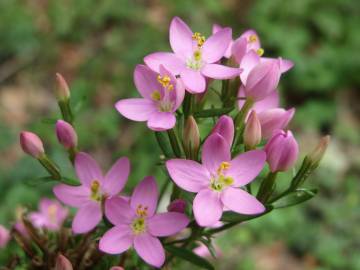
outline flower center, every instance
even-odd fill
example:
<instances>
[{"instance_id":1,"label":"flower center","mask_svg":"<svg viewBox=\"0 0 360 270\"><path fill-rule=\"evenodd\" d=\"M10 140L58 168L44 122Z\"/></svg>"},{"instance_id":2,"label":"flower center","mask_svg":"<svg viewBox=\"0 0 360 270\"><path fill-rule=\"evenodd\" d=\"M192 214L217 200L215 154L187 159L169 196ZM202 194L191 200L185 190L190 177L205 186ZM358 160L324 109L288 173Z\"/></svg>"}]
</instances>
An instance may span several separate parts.
<instances>
[{"instance_id":1,"label":"flower center","mask_svg":"<svg viewBox=\"0 0 360 270\"><path fill-rule=\"evenodd\" d=\"M100 190L100 182L97 180L93 180L91 184L90 190L91 188L91 194L90 196L92 200L99 202L101 201L102 197Z\"/></svg>"},{"instance_id":2,"label":"flower center","mask_svg":"<svg viewBox=\"0 0 360 270\"><path fill-rule=\"evenodd\" d=\"M139 218L136 218L132 221L131 228L134 234L137 235L144 233L146 230L146 223L145 218L141 217L137 217Z\"/></svg>"},{"instance_id":3,"label":"flower center","mask_svg":"<svg viewBox=\"0 0 360 270\"><path fill-rule=\"evenodd\" d=\"M55 224L57 219L57 206L53 204L49 206L47 212L48 210L48 213L49 219L52 224Z\"/></svg>"},{"instance_id":4,"label":"flower center","mask_svg":"<svg viewBox=\"0 0 360 270\"><path fill-rule=\"evenodd\" d=\"M201 69L203 65L202 57L202 53L200 49L196 50L195 50L192 57L188 59L187 58L186 65L187 67L197 71Z\"/></svg>"},{"instance_id":5,"label":"flower center","mask_svg":"<svg viewBox=\"0 0 360 270\"><path fill-rule=\"evenodd\" d=\"M192 36L192 39L196 41L197 41L197 45L200 49L202 47L205 42L206 39L205 36L204 36L200 33L199 32L195 32Z\"/></svg>"},{"instance_id":6,"label":"flower center","mask_svg":"<svg viewBox=\"0 0 360 270\"><path fill-rule=\"evenodd\" d=\"M228 162L222 162L217 170L217 174L216 175L212 177L210 184L210 188L215 191L219 192L223 190L225 188L232 185L234 183L234 179L232 177L224 175L224 171L228 170L231 166L232 165Z\"/></svg>"}]
</instances>

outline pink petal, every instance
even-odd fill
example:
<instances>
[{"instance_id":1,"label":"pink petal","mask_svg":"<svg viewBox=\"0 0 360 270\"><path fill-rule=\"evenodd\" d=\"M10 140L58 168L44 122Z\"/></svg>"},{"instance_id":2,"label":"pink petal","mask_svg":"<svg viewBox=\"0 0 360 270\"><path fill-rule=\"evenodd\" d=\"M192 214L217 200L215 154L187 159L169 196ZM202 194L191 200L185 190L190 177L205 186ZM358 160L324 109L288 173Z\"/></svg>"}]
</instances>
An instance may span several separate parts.
<instances>
[{"instance_id":1,"label":"pink petal","mask_svg":"<svg viewBox=\"0 0 360 270\"><path fill-rule=\"evenodd\" d=\"M221 163L230 161L231 157L230 152L230 146L226 140L220 135L216 133L214 133L207 138L204 144L202 154L202 162L205 167L210 171L208 172L215 174Z\"/></svg>"},{"instance_id":2,"label":"pink petal","mask_svg":"<svg viewBox=\"0 0 360 270\"><path fill-rule=\"evenodd\" d=\"M130 170L130 163L128 158L127 157L123 157L123 158L118 159L115 164L114 164L106 175L105 180L103 184L103 190L109 195L115 195L119 193L124 187L128 178Z\"/></svg>"},{"instance_id":3,"label":"pink petal","mask_svg":"<svg viewBox=\"0 0 360 270\"><path fill-rule=\"evenodd\" d=\"M143 233L135 237L134 242L134 247L139 256L147 263L153 266L158 267L160 268L163 264L165 260L165 253L161 243L158 238L154 237L147 233Z\"/></svg>"},{"instance_id":4,"label":"pink petal","mask_svg":"<svg viewBox=\"0 0 360 270\"><path fill-rule=\"evenodd\" d=\"M163 65L175 75L176 75L180 74L181 70L185 68L185 63L183 60L173 53L161 52L157 52L146 56L144 59L144 61L148 67L154 71L158 73L160 72L159 68L161 64L162 65Z\"/></svg>"},{"instance_id":5,"label":"pink petal","mask_svg":"<svg viewBox=\"0 0 360 270\"><path fill-rule=\"evenodd\" d=\"M178 55L184 58L184 59L190 57L192 53L193 49L193 43L192 36L193 34L191 30L184 21L183 21L178 17L174 17L171 22L169 32L170 40L170 44L173 51Z\"/></svg>"},{"instance_id":6,"label":"pink petal","mask_svg":"<svg viewBox=\"0 0 360 270\"><path fill-rule=\"evenodd\" d=\"M74 207L80 207L88 202L90 198L90 189L84 186L70 186L62 184L61 184L54 186L53 191L58 200L59 200L65 204Z\"/></svg>"},{"instance_id":7,"label":"pink petal","mask_svg":"<svg viewBox=\"0 0 360 270\"><path fill-rule=\"evenodd\" d=\"M181 106L184 99L185 93L185 86L183 82L179 77L177 80L176 78L176 95L175 102L173 110L175 111L176 110Z\"/></svg>"},{"instance_id":8,"label":"pink petal","mask_svg":"<svg viewBox=\"0 0 360 270\"><path fill-rule=\"evenodd\" d=\"M220 134L228 143L230 145L232 145L234 136L234 124L233 120L230 116L224 115L222 115L218 120L216 124L211 132L211 134L216 133Z\"/></svg>"},{"instance_id":9,"label":"pink petal","mask_svg":"<svg viewBox=\"0 0 360 270\"><path fill-rule=\"evenodd\" d=\"M223 191L221 198L223 204L231 210L238 213L248 215L259 214L265 211L265 207L253 196L241 189L229 187Z\"/></svg>"},{"instance_id":10,"label":"pink petal","mask_svg":"<svg viewBox=\"0 0 360 270\"><path fill-rule=\"evenodd\" d=\"M239 38L235 40L232 46L232 54L234 57L237 63L240 64L243 58L247 51L247 40L244 38Z\"/></svg>"},{"instance_id":11,"label":"pink petal","mask_svg":"<svg viewBox=\"0 0 360 270\"><path fill-rule=\"evenodd\" d=\"M226 58L230 58L232 54L232 51L233 41L232 39L224 55ZM223 27L217 24L213 24L212 30L212 34L214 34L225 28L226 27Z\"/></svg>"},{"instance_id":12,"label":"pink petal","mask_svg":"<svg viewBox=\"0 0 360 270\"><path fill-rule=\"evenodd\" d=\"M130 206L129 202L119 197L113 197L111 198L106 200L105 205L105 214L107 218L111 223L115 225L126 224L130 224L135 216L135 212Z\"/></svg>"},{"instance_id":13,"label":"pink petal","mask_svg":"<svg viewBox=\"0 0 360 270\"><path fill-rule=\"evenodd\" d=\"M212 63L216 62L221 59L224 55L232 39L232 32L231 28L225 28L217 32L208 38L203 45L202 50L202 57L204 61L208 63Z\"/></svg>"},{"instance_id":14,"label":"pink petal","mask_svg":"<svg viewBox=\"0 0 360 270\"><path fill-rule=\"evenodd\" d=\"M42 228L43 227L48 223L46 217L42 214L38 212L32 212L34 213L29 213L28 217L33 225L38 228Z\"/></svg>"},{"instance_id":15,"label":"pink petal","mask_svg":"<svg viewBox=\"0 0 360 270\"><path fill-rule=\"evenodd\" d=\"M223 80L224 79L231 79L239 75L242 69L229 67L223 65L215 64L207 64L202 68L201 72L204 76L209 77L215 79Z\"/></svg>"},{"instance_id":16,"label":"pink petal","mask_svg":"<svg viewBox=\"0 0 360 270\"><path fill-rule=\"evenodd\" d=\"M260 56L254 51L252 50L245 54L240 63L240 69L241 67L243 71L240 75L241 81L244 85L246 85L247 79L250 72L254 67L260 63Z\"/></svg>"},{"instance_id":17,"label":"pink petal","mask_svg":"<svg viewBox=\"0 0 360 270\"><path fill-rule=\"evenodd\" d=\"M155 90L159 90L160 86L157 80L157 73L153 71L148 67L144 65L138 65L135 67L134 74L134 82L137 89L139 91L143 98L150 99L151 101L151 95Z\"/></svg>"},{"instance_id":18,"label":"pink petal","mask_svg":"<svg viewBox=\"0 0 360 270\"><path fill-rule=\"evenodd\" d=\"M89 155L87 153L81 152L76 155L75 162L75 168L77 176L80 180L83 185L90 187L92 182L95 180L101 182L103 181L103 177L102 172L96 161Z\"/></svg>"},{"instance_id":19,"label":"pink petal","mask_svg":"<svg viewBox=\"0 0 360 270\"><path fill-rule=\"evenodd\" d=\"M169 112L155 112L150 116L148 120L147 125L151 130L158 131L162 131L171 129L175 126L176 122L176 118L173 113Z\"/></svg>"},{"instance_id":20,"label":"pink petal","mask_svg":"<svg viewBox=\"0 0 360 270\"><path fill-rule=\"evenodd\" d=\"M260 57L262 62L267 62L276 61L280 59L280 70L281 73L284 73L291 69L294 65L294 63L290 60L279 58L279 59L275 58Z\"/></svg>"},{"instance_id":21,"label":"pink petal","mask_svg":"<svg viewBox=\"0 0 360 270\"><path fill-rule=\"evenodd\" d=\"M41 213L47 214L48 212L48 208L53 205L60 204L57 201L46 198L42 198L40 201L39 205L39 209Z\"/></svg>"},{"instance_id":22,"label":"pink petal","mask_svg":"<svg viewBox=\"0 0 360 270\"><path fill-rule=\"evenodd\" d=\"M99 245L99 249L104 252L110 254L119 254L129 249L133 243L134 238L131 231L130 226L126 225L117 225L109 230L104 234L100 240Z\"/></svg>"},{"instance_id":23,"label":"pink petal","mask_svg":"<svg viewBox=\"0 0 360 270\"><path fill-rule=\"evenodd\" d=\"M194 215L196 220L199 225L204 227L213 225L219 221L222 215L223 206L220 200L220 193L211 190L207 188L199 192L196 196L193 202L193 207Z\"/></svg>"},{"instance_id":24,"label":"pink petal","mask_svg":"<svg viewBox=\"0 0 360 270\"><path fill-rule=\"evenodd\" d=\"M148 208L148 217L151 217L155 212L157 207L158 193L157 185L154 177L150 176L148 176L143 179L136 187L132 195L130 203L131 207L135 210L137 209L139 205L141 205Z\"/></svg>"},{"instance_id":25,"label":"pink petal","mask_svg":"<svg viewBox=\"0 0 360 270\"><path fill-rule=\"evenodd\" d=\"M262 170L265 164L266 159L266 155L264 151L260 150L252 150L239 155L234 158L231 162L230 168L226 171L226 175L233 177L235 182L234 185L236 187L245 185L252 181Z\"/></svg>"},{"instance_id":26,"label":"pink petal","mask_svg":"<svg viewBox=\"0 0 360 270\"><path fill-rule=\"evenodd\" d=\"M268 139L271 137L275 130L282 129L284 129L289 123L293 117L295 112L295 108L287 110L280 108L273 108L275 109L270 109L262 112L258 114L258 117L261 124L261 128L262 136L264 139Z\"/></svg>"},{"instance_id":27,"label":"pink petal","mask_svg":"<svg viewBox=\"0 0 360 270\"><path fill-rule=\"evenodd\" d=\"M258 114L269 109L271 109L279 107L279 92L276 90L269 95L265 98L259 101L255 102L255 103L251 109L256 111L255 112ZM245 97L245 93L244 88L245 87L241 86L238 93L238 97ZM244 100L240 100L239 99L238 104L239 109L241 109L245 102Z\"/></svg>"},{"instance_id":28,"label":"pink petal","mask_svg":"<svg viewBox=\"0 0 360 270\"><path fill-rule=\"evenodd\" d=\"M200 71L196 71L188 68L186 68L182 70L180 75L186 89L187 90L191 93L195 94L204 92L206 89L206 81L204 77L201 73Z\"/></svg>"},{"instance_id":29,"label":"pink petal","mask_svg":"<svg viewBox=\"0 0 360 270\"><path fill-rule=\"evenodd\" d=\"M129 99L125 99L118 101L115 105L116 108L120 114L129 119L135 121L147 121L150 115L156 111L157 111L157 108L154 102L151 100L139 98L133 98Z\"/></svg>"},{"instance_id":30,"label":"pink petal","mask_svg":"<svg viewBox=\"0 0 360 270\"><path fill-rule=\"evenodd\" d=\"M77 234L86 233L94 229L101 220L102 218L101 206L100 203L94 202L88 202L88 203L82 206L77 212L73 220L72 225L73 232Z\"/></svg>"},{"instance_id":31,"label":"pink petal","mask_svg":"<svg viewBox=\"0 0 360 270\"><path fill-rule=\"evenodd\" d=\"M255 50L255 51L261 47L260 40L258 35L255 30L250 29L248 30L246 30L240 37L240 38L244 38L248 41L247 50ZM251 35L257 36L256 37L256 41L252 42L249 42L249 39Z\"/></svg>"},{"instance_id":32,"label":"pink petal","mask_svg":"<svg viewBox=\"0 0 360 270\"><path fill-rule=\"evenodd\" d=\"M148 219L148 225L149 233L152 235L160 237L170 236L175 234L183 230L189 223L189 218L185 215L181 213L171 212L167 212L169 213L163 213L154 215L152 218Z\"/></svg>"},{"instance_id":33,"label":"pink petal","mask_svg":"<svg viewBox=\"0 0 360 270\"><path fill-rule=\"evenodd\" d=\"M166 161L166 167L170 176L175 183L180 187L185 190L191 192L197 192L205 187L209 184L210 176L209 172L205 168L205 167L195 161L182 159L174 159Z\"/></svg>"}]
</instances>

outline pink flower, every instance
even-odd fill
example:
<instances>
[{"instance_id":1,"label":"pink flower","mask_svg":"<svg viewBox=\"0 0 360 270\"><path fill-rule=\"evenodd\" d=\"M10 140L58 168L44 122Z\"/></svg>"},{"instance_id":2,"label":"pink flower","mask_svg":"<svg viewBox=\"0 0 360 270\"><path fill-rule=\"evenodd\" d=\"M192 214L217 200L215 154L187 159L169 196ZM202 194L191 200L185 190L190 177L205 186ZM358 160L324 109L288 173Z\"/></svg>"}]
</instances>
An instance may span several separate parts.
<instances>
[{"instance_id":1,"label":"pink flower","mask_svg":"<svg viewBox=\"0 0 360 270\"><path fill-rule=\"evenodd\" d=\"M56 261L55 270L73 270L73 267L71 263L66 257L61 254L59 254L56 259Z\"/></svg>"},{"instance_id":2,"label":"pink flower","mask_svg":"<svg viewBox=\"0 0 360 270\"><path fill-rule=\"evenodd\" d=\"M216 63L223 57L228 46L231 40L232 31L230 28L226 28L214 34L207 39L199 33L193 33L189 27L180 18L176 17L172 21L170 27L170 44L174 53L161 52L157 52L149 55L144 58L144 62L152 69L158 72L160 65L164 65L168 69L175 75L179 75L184 83L186 89L191 93L203 93L206 89L206 77L216 79L228 79L233 78L239 75L241 70L237 68L233 68L221 65Z\"/></svg>"},{"instance_id":3,"label":"pink flower","mask_svg":"<svg viewBox=\"0 0 360 270\"><path fill-rule=\"evenodd\" d=\"M63 223L68 215L68 209L63 207L58 201L45 198L40 201L39 206L39 212L33 212L29 214L29 218L32 223L35 227L48 229L52 231L56 231L60 229Z\"/></svg>"},{"instance_id":4,"label":"pink flower","mask_svg":"<svg viewBox=\"0 0 360 270\"><path fill-rule=\"evenodd\" d=\"M129 203L119 197L115 197L107 201L105 205L105 209L106 217L116 226L106 232L100 240L99 247L101 251L111 254L119 254L127 250L132 246L143 260L152 266L159 267L163 265L165 258L165 253L161 243L158 237L163 237L173 235L184 229L188 225L189 221L185 214L171 212L156 214L158 195L157 185L153 177L146 177L135 189Z\"/></svg>"},{"instance_id":5,"label":"pink flower","mask_svg":"<svg viewBox=\"0 0 360 270\"><path fill-rule=\"evenodd\" d=\"M10 240L10 233L4 226L0 225L0 248L5 248Z\"/></svg>"},{"instance_id":6,"label":"pink flower","mask_svg":"<svg viewBox=\"0 0 360 270\"><path fill-rule=\"evenodd\" d=\"M59 143L61 143L66 149L75 148L77 145L78 139L77 134L72 125L62 120L58 120L56 124L56 133Z\"/></svg>"},{"instance_id":7,"label":"pink flower","mask_svg":"<svg viewBox=\"0 0 360 270\"><path fill-rule=\"evenodd\" d=\"M130 164L128 158L124 157L117 160L117 161L104 177L100 168L94 159L88 154L81 152L76 155L75 162L75 168L77 175L81 182L81 186L70 186L63 184L55 186L53 190L58 199L65 204L79 209L76 214L72 223L72 228L75 233L85 233L90 231L95 228L102 218L101 204L109 198L109 197L117 195L123 188L125 186L130 169Z\"/></svg>"},{"instance_id":8,"label":"pink flower","mask_svg":"<svg viewBox=\"0 0 360 270\"><path fill-rule=\"evenodd\" d=\"M227 142L231 146L234 138L234 128L233 119L230 117L226 115L222 115L218 120L216 124L211 132L211 134L217 133L223 137Z\"/></svg>"},{"instance_id":9,"label":"pink flower","mask_svg":"<svg viewBox=\"0 0 360 270\"><path fill-rule=\"evenodd\" d=\"M139 92L143 98L134 98L121 100L116 103L115 107L122 115L129 119L136 121L146 121L149 128L156 131L161 131L170 129L174 127L176 122L175 112L182 103L184 96L184 89L183 84L166 70L163 66L159 67L159 74L155 72L143 65L137 65L134 72L134 82Z\"/></svg>"},{"instance_id":10,"label":"pink flower","mask_svg":"<svg viewBox=\"0 0 360 270\"><path fill-rule=\"evenodd\" d=\"M293 135L291 131L286 131L279 130L274 133L270 140L266 143L265 149L267 156L267 161L269 165L272 172L282 171L286 171L293 166L296 161L298 156L299 150L298 144Z\"/></svg>"},{"instance_id":11,"label":"pink flower","mask_svg":"<svg viewBox=\"0 0 360 270\"><path fill-rule=\"evenodd\" d=\"M34 133L26 131L22 131L20 134L20 143L23 150L26 153L37 159L41 157L45 154L43 144L40 138Z\"/></svg>"},{"instance_id":12,"label":"pink flower","mask_svg":"<svg viewBox=\"0 0 360 270\"><path fill-rule=\"evenodd\" d=\"M172 179L178 186L187 191L197 193L193 203L193 209L196 221L201 226L209 226L213 225L219 221L222 215L223 209L226 208L238 213L251 215L263 212L265 208L256 198L239 188L251 182L261 171L265 163L266 156L264 151L258 150L249 151L239 155L231 160L230 143L224 137L217 133L213 133L205 141L202 152L202 164L192 160L177 159L173 159L166 162L167 169Z\"/></svg>"}]
</instances>

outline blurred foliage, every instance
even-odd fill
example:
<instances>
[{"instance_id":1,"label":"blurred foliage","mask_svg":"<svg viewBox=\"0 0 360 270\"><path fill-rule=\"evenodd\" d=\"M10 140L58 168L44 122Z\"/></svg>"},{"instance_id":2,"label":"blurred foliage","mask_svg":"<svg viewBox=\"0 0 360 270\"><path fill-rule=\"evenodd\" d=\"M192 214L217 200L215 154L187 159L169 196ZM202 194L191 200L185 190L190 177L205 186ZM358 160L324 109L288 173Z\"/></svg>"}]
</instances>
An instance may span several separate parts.
<instances>
[{"instance_id":1,"label":"blurred foliage","mask_svg":"<svg viewBox=\"0 0 360 270\"><path fill-rule=\"evenodd\" d=\"M70 81L74 107L77 111L76 125L82 149L93 153L106 169L119 156L128 155L132 162L132 171L129 181L129 187L133 186L146 175L155 174L159 182L167 180L157 166L159 152L151 132L141 123L130 122L118 115L112 106L117 99L137 95L132 80L133 67L149 52L169 49L167 30L171 17L177 15L183 18L196 30L209 34L213 22L233 27L235 37L247 28L254 28L259 33L266 55L293 59L296 67L285 75L280 85L285 106L296 106L297 113L292 126L304 152L310 150L319 135L331 132L333 141L329 152L310 186L319 186L320 194L304 206L276 211L269 216L243 224L221 236L218 242L223 252L218 264L218 269L360 269L359 251L360 247L359 215L360 191L359 183L360 121L359 96L360 46L360 2L355 0L262 0L254 1L178 0L174 1L156 0L62 0L0 0L0 148L0 223L10 227L14 218L15 206L22 205L34 209L40 196L51 196L51 184L34 187L26 186L27 180L45 175L36 161L23 156L17 145L19 130L30 129L38 133L44 140L49 153L70 177L73 173L60 146L56 144L53 121L42 121L46 118L56 119L60 116L52 93L55 72L61 72ZM0 263L14 251L13 247L9 253L0 251ZM290 180L285 173L280 180L285 182Z\"/></svg>"}]
</instances>

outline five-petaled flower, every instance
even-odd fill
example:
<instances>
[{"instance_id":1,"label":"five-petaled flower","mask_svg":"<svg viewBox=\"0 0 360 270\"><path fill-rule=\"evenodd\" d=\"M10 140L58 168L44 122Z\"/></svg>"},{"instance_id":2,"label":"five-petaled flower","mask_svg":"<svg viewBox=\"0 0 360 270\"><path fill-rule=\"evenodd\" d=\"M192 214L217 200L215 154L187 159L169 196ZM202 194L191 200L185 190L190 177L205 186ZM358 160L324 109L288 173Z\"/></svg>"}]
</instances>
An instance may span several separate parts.
<instances>
[{"instance_id":1,"label":"five-petaled flower","mask_svg":"<svg viewBox=\"0 0 360 270\"><path fill-rule=\"evenodd\" d=\"M90 231L95 228L102 218L102 204L111 197L118 194L123 188L125 186L130 169L130 164L128 158L124 157L117 160L117 161L108 172L105 176L96 162L90 155L81 152L76 155L75 162L75 168L77 175L81 182L81 186L71 186L63 184L60 184L54 187L53 191L57 198L65 204L74 207L79 208L72 222L72 228L75 233L85 233Z\"/></svg>"},{"instance_id":2,"label":"five-petaled flower","mask_svg":"<svg viewBox=\"0 0 360 270\"><path fill-rule=\"evenodd\" d=\"M158 191L156 182L154 178L149 176L145 178L135 189L131 197L130 203L118 197L114 197L106 202L105 207L105 212L106 216L115 226L104 234L100 240L99 247L101 251L111 254L120 254L133 246L141 258L147 263L156 267L161 267L165 260L165 253L161 243L157 237L163 237L173 235L184 229L189 223L187 216L181 213L171 212L156 214L157 203L158 199Z\"/></svg>"},{"instance_id":3,"label":"five-petaled flower","mask_svg":"<svg viewBox=\"0 0 360 270\"><path fill-rule=\"evenodd\" d=\"M144 58L144 62L152 69L158 72L161 65L163 65L175 75L179 75L184 83L186 89L191 93L203 93L206 89L206 77L216 79L229 79L240 75L241 69L224 66L217 63L224 55L231 40L232 31L231 28L225 28L212 35L207 39L198 32L193 33L189 27L180 18L176 17L171 22L169 33L170 37L170 44L174 53L162 52L152 53Z\"/></svg>"},{"instance_id":4,"label":"five-petaled flower","mask_svg":"<svg viewBox=\"0 0 360 270\"><path fill-rule=\"evenodd\" d=\"M211 226L220 220L224 207L238 213L245 214L257 214L262 213L265 209L263 205L254 197L245 191L239 188L251 182L260 172L265 164L266 156L265 151L257 150L249 151L239 155L232 159L230 150L232 142L228 140L234 136L229 136L228 131L233 129L233 123L230 117L224 115L221 119L230 120L225 122L224 127L211 135L207 138L203 146L202 157L202 164L192 160L178 159L173 159L166 162L167 169L172 179L178 186L187 191L197 193L193 203L193 208L195 219L200 226ZM221 136L223 129L226 136ZM231 128L226 126L231 124Z\"/></svg>"}]
</instances>

